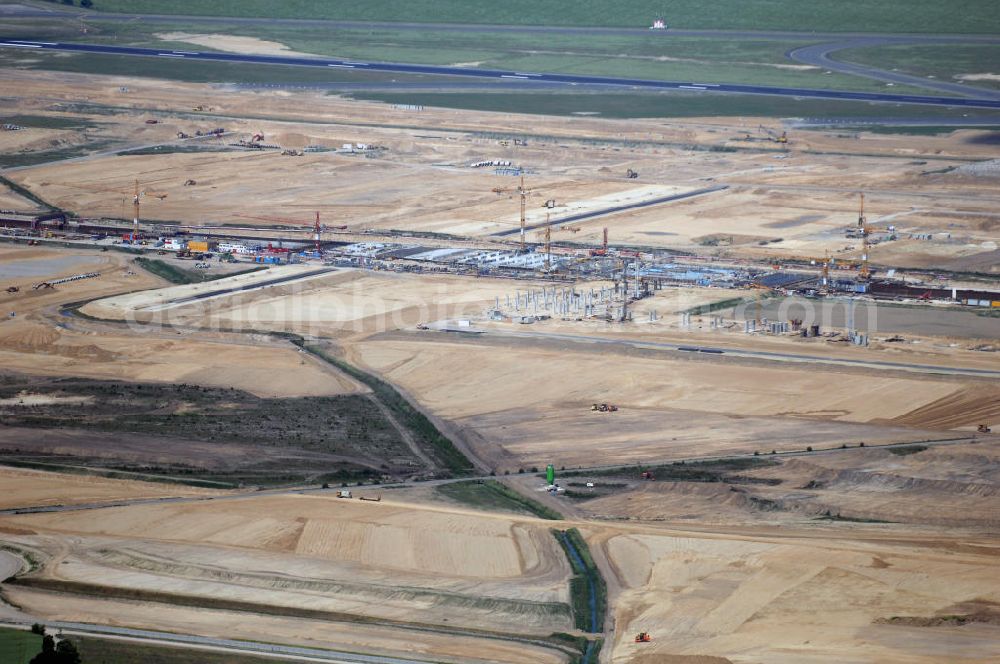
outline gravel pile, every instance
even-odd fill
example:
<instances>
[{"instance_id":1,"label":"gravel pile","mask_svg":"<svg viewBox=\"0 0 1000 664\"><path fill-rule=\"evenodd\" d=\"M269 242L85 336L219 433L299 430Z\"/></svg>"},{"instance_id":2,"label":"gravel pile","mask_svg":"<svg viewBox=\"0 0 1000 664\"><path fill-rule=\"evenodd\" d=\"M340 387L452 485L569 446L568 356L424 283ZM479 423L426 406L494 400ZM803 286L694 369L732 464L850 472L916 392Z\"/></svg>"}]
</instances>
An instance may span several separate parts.
<instances>
[{"instance_id":1,"label":"gravel pile","mask_svg":"<svg viewBox=\"0 0 1000 664\"><path fill-rule=\"evenodd\" d=\"M980 177L1000 177L1000 159L991 160L963 165L957 168L955 172Z\"/></svg>"}]
</instances>

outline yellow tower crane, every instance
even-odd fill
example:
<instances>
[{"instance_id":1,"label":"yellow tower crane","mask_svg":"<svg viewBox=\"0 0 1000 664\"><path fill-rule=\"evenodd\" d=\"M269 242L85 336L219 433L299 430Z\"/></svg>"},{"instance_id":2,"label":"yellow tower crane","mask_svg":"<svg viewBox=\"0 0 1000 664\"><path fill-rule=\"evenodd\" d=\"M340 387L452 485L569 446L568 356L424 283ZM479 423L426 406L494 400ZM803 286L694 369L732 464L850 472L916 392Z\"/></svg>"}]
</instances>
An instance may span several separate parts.
<instances>
[{"instance_id":1,"label":"yellow tower crane","mask_svg":"<svg viewBox=\"0 0 1000 664\"><path fill-rule=\"evenodd\" d=\"M520 183L518 187L512 188L495 188L491 190L499 195L505 193L515 193L519 195L520 199L520 249L523 251L526 247L526 199L531 190L525 189L523 173L520 177Z\"/></svg>"}]
</instances>

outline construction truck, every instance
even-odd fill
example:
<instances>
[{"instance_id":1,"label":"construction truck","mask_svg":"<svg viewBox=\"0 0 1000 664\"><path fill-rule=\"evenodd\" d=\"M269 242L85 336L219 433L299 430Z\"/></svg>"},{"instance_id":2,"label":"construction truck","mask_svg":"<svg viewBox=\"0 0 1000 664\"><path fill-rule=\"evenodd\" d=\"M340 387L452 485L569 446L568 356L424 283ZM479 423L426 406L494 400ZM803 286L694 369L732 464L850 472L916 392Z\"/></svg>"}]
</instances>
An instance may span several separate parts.
<instances>
[{"instance_id":1,"label":"construction truck","mask_svg":"<svg viewBox=\"0 0 1000 664\"><path fill-rule=\"evenodd\" d=\"M615 405L606 403L596 404L596 403L592 405L591 410L597 412L617 412L619 408Z\"/></svg>"},{"instance_id":2,"label":"construction truck","mask_svg":"<svg viewBox=\"0 0 1000 664\"><path fill-rule=\"evenodd\" d=\"M352 494L350 490L343 489L337 491L336 496L338 498L352 499Z\"/></svg>"},{"instance_id":3,"label":"construction truck","mask_svg":"<svg viewBox=\"0 0 1000 664\"><path fill-rule=\"evenodd\" d=\"M783 131L780 135L775 131L767 127L760 125L758 129L759 133L765 133L769 140L781 144L787 144L788 142L787 132Z\"/></svg>"},{"instance_id":4,"label":"construction truck","mask_svg":"<svg viewBox=\"0 0 1000 664\"><path fill-rule=\"evenodd\" d=\"M636 643L647 643L652 641L651 635L647 632L641 632L636 635L634 639Z\"/></svg>"},{"instance_id":5,"label":"construction truck","mask_svg":"<svg viewBox=\"0 0 1000 664\"><path fill-rule=\"evenodd\" d=\"M650 471L642 471L640 477L642 480L651 481L655 480L654 474Z\"/></svg>"}]
</instances>

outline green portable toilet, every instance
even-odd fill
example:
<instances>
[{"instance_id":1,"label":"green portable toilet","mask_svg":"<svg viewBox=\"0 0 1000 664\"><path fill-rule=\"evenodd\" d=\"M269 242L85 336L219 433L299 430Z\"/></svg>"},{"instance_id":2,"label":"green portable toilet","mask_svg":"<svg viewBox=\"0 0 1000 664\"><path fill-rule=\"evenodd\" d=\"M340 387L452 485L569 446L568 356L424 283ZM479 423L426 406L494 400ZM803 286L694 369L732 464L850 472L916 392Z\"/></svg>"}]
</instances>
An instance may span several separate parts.
<instances>
[{"instance_id":1,"label":"green portable toilet","mask_svg":"<svg viewBox=\"0 0 1000 664\"><path fill-rule=\"evenodd\" d=\"M546 476L547 484L551 485L554 484L555 474L555 470L553 464L548 464L546 468Z\"/></svg>"}]
</instances>

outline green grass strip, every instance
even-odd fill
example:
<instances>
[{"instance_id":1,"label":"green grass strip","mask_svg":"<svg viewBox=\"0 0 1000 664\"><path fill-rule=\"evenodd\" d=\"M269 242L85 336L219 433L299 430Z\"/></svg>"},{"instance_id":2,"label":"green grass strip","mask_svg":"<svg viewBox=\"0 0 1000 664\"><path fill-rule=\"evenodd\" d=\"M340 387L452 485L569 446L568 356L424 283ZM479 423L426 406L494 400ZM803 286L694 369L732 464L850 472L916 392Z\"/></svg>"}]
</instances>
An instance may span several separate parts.
<instances>
[{"instance_id":1,"label":"green grass strip","mask_svg":"<svg viewBox=\"0 0 1000 664\"><path fill-rule=\"evenodd\" d=\"M591 628L590 619L590 586L592 582L594 589L595 620L599 631L604 624L607 608L607 588L604 579L594 561L586 541L575 527L565 531L551 530L562 547L574 572L574 576L570 579L571 603L576 628L589 632ZM567 546L564 537L569 540L579 557L579 561Z\"/></svg>"},{"instance_id":2,"label":"green grass strip","mask_svg":"<svg viewBox=\"0 0 1000 664\"><path fill-rule=\"evenodd\" d=\"M0 176L0 183L7 187L13 192L53 212L61 212L62 210L44 200L26 188L12 181L5 177Z\"/></svg>"},{"instance_id":3,"label":"green grass strip","mask_svg":"<svg viewBox=\"0 0 1000 664\"><path fill-rule=\"evenodd\" d=\"M42 651L42 636L25 630L4 628L0 628L0 662L7 664L29 664L33 657Z\"/></svg>"},{"instance_id":4,"label":"green grass strip","mask_svg":"<svg viewBox=\"0 0 1000 664\"><path fill-rule=\"evenodd\" d=\"M498 509L531 514L540 518L550 520L562 520L563 516L555 510L539 502L525 496L496 480L469 480L469 481L446 484L436 487L437 491L450 498L464 504L485 509Z\"/></svg>"},{"instance_id":5,"label":"green grass strip","mask_svg":"<svg viewBox=\"0 0 1000 664\"><path fill-rule=\"evenodd\" d=\"M150 273L165 279L171 283L180 285L207 282L229 277L260 271L267 268L263 266L256 266L242 271L223 273L208 273L180 268L158 259L152 259L141 256L135 259L135 263Z\"/></svg>"}]
</instances>

